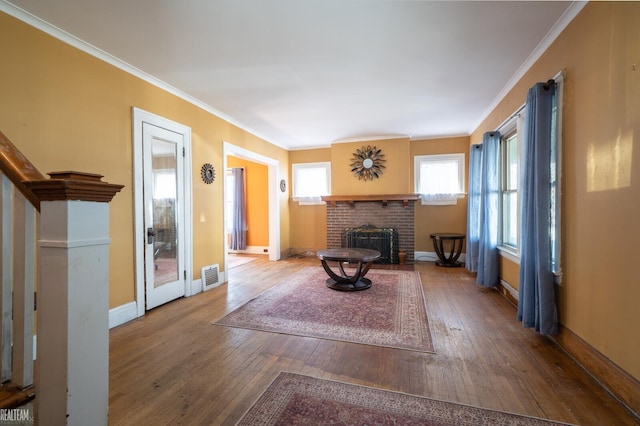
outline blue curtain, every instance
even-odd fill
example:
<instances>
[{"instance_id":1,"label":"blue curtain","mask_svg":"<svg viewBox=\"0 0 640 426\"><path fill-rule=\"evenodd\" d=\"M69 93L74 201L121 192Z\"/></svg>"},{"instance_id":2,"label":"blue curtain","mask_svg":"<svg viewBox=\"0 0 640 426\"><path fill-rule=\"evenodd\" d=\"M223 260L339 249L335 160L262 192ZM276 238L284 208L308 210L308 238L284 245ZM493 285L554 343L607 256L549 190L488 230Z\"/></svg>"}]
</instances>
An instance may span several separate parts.
<instances>
[{"instance_id":1,"label":"blue curtain","mask_svg":"<svg viewBox=\"0 0 640 426\"><path fill-rule=\"evenodd\" d=\"M230 248L233 250L245 250L247 246L246 243L247 225L246 220L246 207L245 184L245 170L242 168L232 168L231 171L234 183L233 194L233 204Z\"/></svg>"},{"instance_id":2,"label":"blue curtain","mask_svg":"<svg viewBox=\"0 0 640 426\"><path fill-rule=\"evenodd\" d=\"M551 210L552 205L551 194L551 168L552 164L551 153L555 138L554 122L555 83L537 83L528 93L525 110L523 144L523 180L520 192L522 202L521 231L521 249L519 287L518 319L526 327L533 327L542 334L558 334L558 326L554 275L552 271L551 255L552 249Z\"/></svg>"},{"instance_id":3,"label":"blue curtain","mask_svg":"<svg viewBox=\"0 0 640 426\"><path fill-rule=\"evenodd\" d=\"M472 272L478 272L479 243L479 236L480 230L479 223L481 186L482 144L475 144L470 147L468 187L468 201L467 230L465 264L466 268Z\"/></svg>"},{"instance_id":4,"label":"blue curtain","mask_svg":"<svg viewBox=\"0 0 640 426\"><path fill-rule=\"evenodd\" d=\"M477 279L478 284L485 287L496 287L499 279L498 239L500 192L499 163L500 148L500 132L488 132L483 135L481 178L481 187L479 207L479 248Z\"/></svg>"}]
</instances>

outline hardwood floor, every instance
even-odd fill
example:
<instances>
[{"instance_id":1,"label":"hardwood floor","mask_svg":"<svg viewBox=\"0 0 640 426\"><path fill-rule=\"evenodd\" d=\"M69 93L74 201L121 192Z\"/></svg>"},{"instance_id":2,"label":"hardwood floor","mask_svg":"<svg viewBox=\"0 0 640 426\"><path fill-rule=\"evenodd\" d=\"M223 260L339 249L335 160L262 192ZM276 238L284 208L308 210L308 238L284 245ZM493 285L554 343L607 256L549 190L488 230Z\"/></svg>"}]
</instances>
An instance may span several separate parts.
<instances>
[{"instance_id":1,"label":"hardwood floor","mask_svg":"<svg viewBox=\"0 0 640 426\"><path fill-rule=\"evenodd\" d=\"M516 309L496 291L482 289L475 285L475 277L463 268L440 268L429 262L418 262L414 268L421 276L436 353L432 354L217 326L211 323L305 266L320 264L316 258L295 259L273 262L261 259L229 270L229 283L189 298L177 300L148 312L145 316L110 330L110 390L109 421L110 425L234 425L280 371L287 371L450 401L583 425L638 425L640 421L615 400L550 340L522 327L516 320Z\"/></svg>"}]
</instances>

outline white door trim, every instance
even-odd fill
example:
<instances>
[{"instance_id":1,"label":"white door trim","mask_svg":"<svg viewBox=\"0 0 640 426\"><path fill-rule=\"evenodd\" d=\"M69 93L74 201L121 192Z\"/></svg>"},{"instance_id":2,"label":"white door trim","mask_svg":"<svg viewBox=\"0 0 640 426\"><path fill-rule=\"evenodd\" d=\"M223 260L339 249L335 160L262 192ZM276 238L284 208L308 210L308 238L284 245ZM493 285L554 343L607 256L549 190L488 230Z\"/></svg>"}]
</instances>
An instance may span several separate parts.
<instances>
[{"instance_id":1,"label":"white door trim","mask_svg":"<svg viewBox=\"0 0 640 426\"><path fill-rule=\"evenodd\" d=\"M267 165L268 169L269 230L269 260L276 261L280 259L280 211L278 196L279 184L279 161L275 159L261 155L237 146L231 144L227 142L223 142L223 170L227 170L227 156L230 155L240 158ZM224 259L225 272L228 270L227 259L227 254L229 249L227 239L223 238L225 242ZM226 184L223 184L223 191L226 191ZM226 179L226 173L222 173L224 179ZM226 192L223 196L223 200L226 200ZM226 222L223 220L223 227Z\"/></svg>"},{"instance_id":2,"label":"white door trim","mask_svg":"<svg viewBox=\"0 0 640 426\"><path fill-rule=\"evenodd\" d=\"M143 185L143 136L142 131L143 123L148 123L184 135L185 160L184 165L184 188L185 254L185 268L187 275L185 282L185 296L192 296L192 286L193 274L192 270L193 230L192 181L191 129L183 125L134 107L132 111L133 119L133 141L134 203L134 247L135 269L135 289L137 316L143 316L145 312L145 274L144 253L145 239Z\"/></svg>"}]
</instances>

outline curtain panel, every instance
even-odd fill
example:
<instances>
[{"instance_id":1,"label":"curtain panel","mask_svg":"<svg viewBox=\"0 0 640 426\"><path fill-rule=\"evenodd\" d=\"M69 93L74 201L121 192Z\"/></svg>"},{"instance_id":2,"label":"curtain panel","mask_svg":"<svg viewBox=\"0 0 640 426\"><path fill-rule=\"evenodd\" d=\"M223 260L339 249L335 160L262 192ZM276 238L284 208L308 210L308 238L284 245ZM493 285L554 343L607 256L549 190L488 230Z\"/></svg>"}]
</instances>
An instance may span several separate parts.
<instances>
[{"instance_id":1,"label":"curtain panel","mask_svg":"<svg viewBox=\"0 0 640 426\"><path fill-rule=\"evenodd\" d=\"M498 284L499 276L498 231L499 227L500 185L499 165L500 159L500 132L486 132L483 136L480 201L479 210L479 248L477 282L480 286L489 287L494 287Z\"/></svg>"},{"instance_id":2,"label":"curtain panel","mask_svg":"<svg viewBox=\"0 0 640 426\"><path fill-rule=\"evenodd\" d=\"M247 231L246 208L245 179L245 170L242 168L232 168L231 171L234 183L233 194L232 221L230 235L230 249L235 250L245 250L247 247Z\"/></svg>"},{"instance_id":3,"label":"curtain panel","mask_svg":"<svg viewBox=\"0 0 640 426\"><path fill-rule=\"evenodd\" d=\"M555 139L554 119L555 85L552 81L547 83L538 83L528 91L525 111L523 143L523 172L521 194L521 248L519 286L518 320L526 327L533 327L542 334L558 334L558 321L554 278L551 257L554 233L551 228L552 190L552 166L556 162L551 157Z\"/></svg>"},{"instance_id":4,"label":"curtain panel","mask_svg":"<svg viewBox=\"0 0 640 426\"><path fill-rule=\"evenodd\" d=\"M478 272L479 244L480 225L479 222L481 187L482 144L473 144L470 148L468 187L468 203L467 226L465 265L470 272Z\"/></svg>"}]
</instances>

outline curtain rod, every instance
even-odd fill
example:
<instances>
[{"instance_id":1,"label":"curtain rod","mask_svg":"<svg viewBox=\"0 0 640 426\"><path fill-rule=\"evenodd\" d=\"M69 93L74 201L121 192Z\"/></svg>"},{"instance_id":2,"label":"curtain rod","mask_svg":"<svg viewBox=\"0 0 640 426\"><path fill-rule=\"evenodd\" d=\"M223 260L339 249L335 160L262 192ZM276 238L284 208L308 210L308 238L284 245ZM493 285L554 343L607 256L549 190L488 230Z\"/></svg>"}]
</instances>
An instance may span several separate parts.
<instances>
[{"instance_id":1,"label":"curtain rod","mask_svg":"<svg viewBox=\"0 0 640 426\"><path fill-rule=\"evenodd\" d=\"M511 122L511 120L520 115L520 114L525 107L525 104L522 104L516 111L499 125L494 131L495 132L500 132L507 124Z\"/></svg>"},{"instance_id":2,"label":"curtain rod","mask_svg":"<svg viewBox=\"0 0 640 426\"><path fill-rule=\"evenodd\" d=\"M499 131L514 118L520 114L524 108L526 104L522 104L516 111L499 125L494 131ZM550 85L556 84L557 80L563 81L564 72L560 71L552 78L548 80L545 84L544 89L548 90Z\"/></svg>"}]
</instances>

